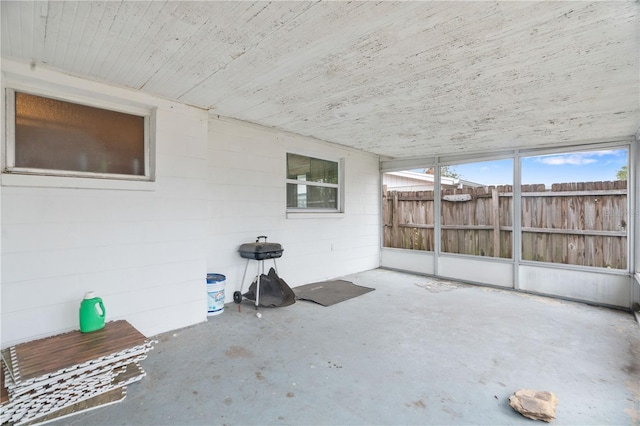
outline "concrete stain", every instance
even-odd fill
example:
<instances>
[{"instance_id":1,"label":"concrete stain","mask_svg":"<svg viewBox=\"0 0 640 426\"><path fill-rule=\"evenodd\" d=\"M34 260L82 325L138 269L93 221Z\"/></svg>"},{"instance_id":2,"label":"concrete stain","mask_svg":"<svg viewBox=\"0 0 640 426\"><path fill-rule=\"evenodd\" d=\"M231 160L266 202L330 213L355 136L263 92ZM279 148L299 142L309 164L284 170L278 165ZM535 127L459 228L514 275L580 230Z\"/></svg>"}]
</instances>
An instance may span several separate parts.
<instances>
[{"instance_id":1,"label":"concrete stain","mask_svg":"<svg viewBox=\"0 0 640 426\"><path fill-rule=\"evenodd\" d=\"M425 409L426 407L426 405L422 399L416 401L412 401L412 405L417 408Z\"/></svg>"},{"instance_id":2,"label":"concrete stain","mask_svg":"<svg viewBox=\"0 0 640 426\"><path fill-rule=\"evenodd\" d=\"M225 355L230 358L250 358L254 356L253 352L247 349L242 346L237 346L233 345L229 349L225 351Z\"/></svg>"},{"instance_id":3,"label":"concrete stain","mask_svg":"<svg viewBox=\"0 0 640 426\"><path fill-rule=\"evenodd\" d=\"M423 288L428 291L434 293L448 292L456 290L461 288L465 288L469 287L468 285L450 282L440 281L433 280L435 281L431 281L423 283L416 283L415 285L418 287Z\"/></svg>"}]
</instances>

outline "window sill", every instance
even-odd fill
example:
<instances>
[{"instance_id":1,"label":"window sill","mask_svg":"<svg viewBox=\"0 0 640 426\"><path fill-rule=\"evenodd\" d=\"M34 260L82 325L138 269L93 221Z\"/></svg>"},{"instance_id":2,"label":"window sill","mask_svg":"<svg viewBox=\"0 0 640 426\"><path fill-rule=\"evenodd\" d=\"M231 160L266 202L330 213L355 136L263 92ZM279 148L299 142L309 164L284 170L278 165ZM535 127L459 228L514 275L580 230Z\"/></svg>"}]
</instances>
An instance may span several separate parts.
<instances>
[{"instance_id":1,"label":"window sill","mask_svg":"<svg viewBox=\"0 0 640 426\"><path fill-rule=\"evenodd\" d=\"M8 174L1 174L1 186L30 187L59 188L92 189L126 190L135 191L155 191L155 182L149 181L124 180L112 179L101 179L77 177L54 176L34 175Z\"/></svg>"},{"instance_id":2,"label":"window sill","mask_svg":"<svg viewBox=\"0 0 640 426\"><path fill-rule=\"evenodd\" d=\"M286 219L329 219L344 218L346 213L340 212L329 212L325 213L321 212L286 212Z\"/></svg>"}]
</instances>

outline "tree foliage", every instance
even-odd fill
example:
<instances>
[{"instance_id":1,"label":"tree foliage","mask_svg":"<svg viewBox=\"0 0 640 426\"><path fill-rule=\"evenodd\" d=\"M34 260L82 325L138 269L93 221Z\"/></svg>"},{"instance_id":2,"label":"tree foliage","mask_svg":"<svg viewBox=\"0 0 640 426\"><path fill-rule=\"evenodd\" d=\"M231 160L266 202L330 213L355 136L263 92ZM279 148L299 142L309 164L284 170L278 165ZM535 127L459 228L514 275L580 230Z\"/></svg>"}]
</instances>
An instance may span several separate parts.
<instances>
[{"instance_id":1,"label":"tree foliage","mask_svg":"<svg viewBox=\"0 0 640 426\"><path fill-rule=\"evenodd\" d=\"M620 170L617 171L616 175L616 179L619 180L627 180L628 172L627 166L622 166Z\"/></svg>"},{"instance_id":2,"label":"tree foliage","mask_svg":"<svg viewBox=\"0 0 640 426\"><path fill-rule=\"evenodd\" d=\"M441 166L441 176L446 177L455 178L453 179L461 178L460 174L456 172L455 167L446 165L448 166ZM430 166L430 168L424 170L425 175L426 174L435 174L434 168Z\"/></svg>"}]
</instances>

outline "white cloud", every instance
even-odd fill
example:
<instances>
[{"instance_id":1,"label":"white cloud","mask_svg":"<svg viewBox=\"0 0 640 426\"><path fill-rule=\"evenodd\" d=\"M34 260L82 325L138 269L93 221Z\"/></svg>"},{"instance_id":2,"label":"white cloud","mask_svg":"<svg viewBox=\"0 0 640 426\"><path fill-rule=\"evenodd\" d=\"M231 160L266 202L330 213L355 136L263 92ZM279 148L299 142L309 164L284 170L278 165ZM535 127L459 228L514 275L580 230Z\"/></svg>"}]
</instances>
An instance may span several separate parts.
<instances>
[{"instance_id":1,"label":"white cloud","mask_svg":"<svg viewBox=\"0 0 640 426\"><path fill-rule=\"evenodd\" d=\"M563 165L567 164L576 165L582 165L591 164L597 162L597 159L587 158L583 157L579 155L564 155L560 156L546 157L541 157L538 162L548 165Z\"/></svg>"},{"instance_id":2,"label":"white cloud","mask_svg":"<svg viewBox=\"0 0 640 426\"><path fill-rule=\"evenodd\" d=\"M563 165L567 164L572 165L586 165L598 162L598 159L592 157L599 157L615 155L619 155L620 153L624 153L624 150L604 150L602 151L594 151L560 155L556 155L542 156L537 158L537 161L547 165Z\"/></svg>"}]
</instances>

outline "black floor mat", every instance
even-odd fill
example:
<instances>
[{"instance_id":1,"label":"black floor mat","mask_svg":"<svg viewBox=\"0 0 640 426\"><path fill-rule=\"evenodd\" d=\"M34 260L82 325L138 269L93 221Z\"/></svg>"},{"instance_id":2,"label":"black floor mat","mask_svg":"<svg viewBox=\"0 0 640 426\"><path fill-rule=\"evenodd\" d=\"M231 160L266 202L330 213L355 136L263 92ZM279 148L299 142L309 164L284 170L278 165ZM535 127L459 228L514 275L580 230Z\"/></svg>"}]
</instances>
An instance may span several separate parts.
<instances>
[{"instance_id":1,"label":"black floor mat","mask_svg":"<svg viewBox=\"0 0 640 426\"><path fill-rule=\"evenodd\" d=\"M318 282L292 288L298 300L304 300L314 302L324 306L330 306L337 303L356 297L374 290L375 289L356 285L348 281L342 280L334 280L332 281Z\"/></svg>"}]
</instances>

